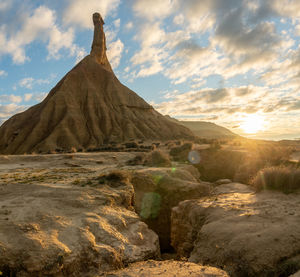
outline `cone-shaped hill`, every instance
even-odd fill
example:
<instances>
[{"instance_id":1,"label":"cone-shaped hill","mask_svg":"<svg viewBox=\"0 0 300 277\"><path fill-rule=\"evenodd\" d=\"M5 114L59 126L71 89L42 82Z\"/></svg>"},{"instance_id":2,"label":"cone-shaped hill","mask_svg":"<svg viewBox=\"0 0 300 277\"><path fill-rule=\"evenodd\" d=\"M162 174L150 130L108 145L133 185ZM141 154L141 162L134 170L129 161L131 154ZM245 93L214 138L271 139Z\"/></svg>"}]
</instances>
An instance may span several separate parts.
<instances>
[{"instance_id":1,"label":"cone-shaped hill","mask_svg":"<svg viewBox=\"0 0 300 277\"><path fill-rule=\"evenodd\" d=\"M46 152L61 149L68 152L71 148L80 149L96 148L111 142L123 142L133 139L155 140L186 139L193 138L191 131L185 127L170 121L156 111L138 95L120 83L113 72L106 56L106 50L105 35L103 29L103 20L97 12L93 17L95 27L93 43L91 53L80 62L68 73L62 79L50 92L46 98L41 103L34 106L25 111L14 116L5 122L0 128L0 154L19 154L35 152Z\"/></svg>"}]
</instances>

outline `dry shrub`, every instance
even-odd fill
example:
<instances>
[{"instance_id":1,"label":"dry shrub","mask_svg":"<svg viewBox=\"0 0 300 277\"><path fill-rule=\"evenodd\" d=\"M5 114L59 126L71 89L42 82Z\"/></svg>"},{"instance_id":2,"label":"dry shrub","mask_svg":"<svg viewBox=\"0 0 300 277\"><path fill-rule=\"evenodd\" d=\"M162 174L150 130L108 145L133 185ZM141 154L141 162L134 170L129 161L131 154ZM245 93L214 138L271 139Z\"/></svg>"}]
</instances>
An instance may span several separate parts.
<instances>
[{"instance_id":1,"label":"dry shrub","mask_svg":"<svg viewBox=\"0 0 300 277\"><path fill-rule=\"evenodd\" d=\"M244 153L234 151L220 150L214 150L210 149L206 150L200 152L201 162L195 166L199 171L201 175L201 179L205 181L215 182L220 179L234 179L235 175L241 164L243 164L246 158Z\"/></svg>"},{"instance_id":2,"label":"dry shrub","mask_svg":"<svg viewBox=\"0 0 300 277\"><path fill-rule=\"evenodd\" d=\"M126 164L131 166L142 165L144 164L145 160L145 155L146 154L142 153L135 156L135 157L127 161Z\"/></svg>"},{"instance_id":3,"label":"dry shrub","mask_svg":"<svg viewBox=\"0 0 300 277\"><path fill-rule=\"evenodd\" d=\"M184 162L188 160L188 155L190 151L191 151L193 147L193 143L187 142L180 146L171 148L170 153L170 154L175 161L179 161Z\"/></svg>"},{"instance_id":4,"label":"dry shrub","mask_svg":"<svg viewBox=\"0 0 300 277\"><path fill-rule=\"evenodd\" d=\"M104 174L100 175L97 179L100 185L101 184L106 184L113 187L116 187L128 184L129 176L128 172L119 170L115 170L107 174Z\"/></svg>"},{"instance_id":5,"label":"dry shrub","mask_svg":"<svg viewBox=\"0 0 300 277\"><path fill-rule=\"evenodd\" d=\"M145 160L144 165L158 167L167 167L171 166L171 163L170 158L168 154L159 150L156 150L148 154Z\"/></svg>"},{"instance_id":6,"label":"dry shrub","mask_svg":"<svg viewBox=\"0 0 300 277\"><path fill-rule=\"evenodd\" d=\"M278 144L250 142L244 149L244 151L225 150L219 149L216 147L211 147L208 149L200 152L201 162L197 165L195 165L201 174L201 178L202 180L214 182L219 179L230 179L242 183L249 184L261 169L268 167L284 165L289 165L290 150L286 147L280 147Z\"/></svg>"},{"instance_id":7,"label":"dry shrub","mask_svg":"<svg viewBox=\"0 0 300 277\"><path fill-rule=\"evenodd\" d=\"M271 167L265 168L259 171L254 179L252 180L251 185L254 186L257 191L266 190L277 190L281 191L285 193L290 193L300 189L300 169L288 167L280 166L278 167Z\"/></svg>"}]
</instances>

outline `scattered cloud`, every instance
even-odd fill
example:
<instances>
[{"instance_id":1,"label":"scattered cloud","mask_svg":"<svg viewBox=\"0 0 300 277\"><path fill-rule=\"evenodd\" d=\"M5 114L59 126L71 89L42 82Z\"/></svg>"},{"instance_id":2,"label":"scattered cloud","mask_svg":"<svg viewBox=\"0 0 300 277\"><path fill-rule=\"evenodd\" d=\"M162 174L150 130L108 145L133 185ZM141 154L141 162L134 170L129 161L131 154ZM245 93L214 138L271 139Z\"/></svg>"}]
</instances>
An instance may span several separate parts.
<instances>
[{"instance_id":1,"label":"scattered cloud","mask_svg":"<svg viewBox=\"0 0 300 277\"><path fill-rule=\"evenodd\" d=\"M129 21L131 22L129 22L125 25L125 29L130 30L132 29L134 25L133 26L133 22Z\"/></svg>"},{"instance_id":2,"label":"scattered cloud","mask_svg":"<svg viewBox=\"0 0 300 277\"><path fill-rule=\"evenodd\" d=\"M28 78L24 78L19 81L19 86L23 88L31 89L36 85L49 84L50 82L50 80L48 79L35 79L31 77L26 77Z\"/></svg>"},{"instance_id":3,"label":"scattered cloud","mask_svg":"<svg viewBox=\"0 0 300 277\"><path fill-rule=\"evenodd\" d=\"M146 0L135 0L135 1L133 5L133 9L136 15L143 18L147 18L147 20L153 21L157 19L158 18L160 19L165 17L171 14L174 10L176 6L177 1L171 0L150 0L152 1Z\"/></svg>"},{"instance_id":4,"label":"scattered cloud","mask_svg":"<svg viewBox=\"0 0 300 277\"><path fill-rule=\"evenodd\" d=\"M22 97L21 96L17 96L12 94L10 95L0 95L0 103L11 103L9 102L16 103L20 103L22 101Z\"/></svg>"},{"instance_id":5,"label":"scattered cloud","mask_svg":"<svg viewBox=\"0 0 300 277\"><path fill-rule=\"evenodd\" d=\"M24 101L27 102L31 100L33 96L33 94L31 93L29 94L25 94L24 97Z\"/></svg>"},{"instance_id":6,"label":"scattered cloud","mask_svg":"<svg viewBox=\"0 0 300 277\"><path fill-rule=\"evenodd\" d=\"M99 12L104 19L108 15L114 13L117 9L120 3L120 0L88 0L90 1L82 0L68 0L67 2L68 4L65 10L63 15L63 19L65 23L72 26L75 25L79 26L83 28L92 28L93 24L91 16L94 12Z\"/></svg>"},{"instance_id":7,"label":"scattered cloud","mask_svg":"<svg viewBox=\"0 0 300 277\"><path fill-rule=\"evenodd\" d=\"M8 75L6 71L2 70L0 70L0 77L4 77Z\"/></svg>"},{"instance_id":8,"label":"scattered cloud","mask_svg":"<svg viewBox=\"0 0 300 277\"><path fill-rule=\"evenodd\" d=\"M124 45L120 39L117 40L117 41L110 43L109 48L107 52L108 58L113 68L117 68L119 66L123 50L124 50Z\"/></svg>"},{"instance_id":9,"label":"scattered cloud","mask_svg":"<svg viewBox=\"0 0 300 277\"><path fill-rule=\"evenodd\" d=\"M0 3L0 11L5 11L11 7L12 3L12 1L10 0L1 0Z\"/></svg>"},{"instance_id":10,"label":"scattered cloud","mask_svg":"<svg viewBox=\"0 0 300 277\"><path fill-rule=\"evenodd\" d=\"M40 6L31 12L27 11L23 11L19 21L15 22L13 17L7 24L0 26L0 55L11 55L15 64L22 64L30 59L26 54L25 47L35 41L39 41L47 44L47 48L49 53L48 58L53 58L57 59L60 58L59 52L62 49L68 49L71 56L75 56L82 55L83 49L74 44L74 31L71 27L64 32L56 23L56 14L54 10L52 10L45 6ZM18 29L11 32L11 26L17 24Z\"/></svg>"},{"instance_id":11,"label":"scattered cloud","mask_svg":"<svg viewBox=\"0 0 300 277\"><path fill-rule=\"evenodd\" d=\"M20 106L13 103L12 104L2 105L0 103L0 118L2 121L7 119L11 116L17 113L24 111L26 108L26 106Z\"/></svg>"}]
</instances>

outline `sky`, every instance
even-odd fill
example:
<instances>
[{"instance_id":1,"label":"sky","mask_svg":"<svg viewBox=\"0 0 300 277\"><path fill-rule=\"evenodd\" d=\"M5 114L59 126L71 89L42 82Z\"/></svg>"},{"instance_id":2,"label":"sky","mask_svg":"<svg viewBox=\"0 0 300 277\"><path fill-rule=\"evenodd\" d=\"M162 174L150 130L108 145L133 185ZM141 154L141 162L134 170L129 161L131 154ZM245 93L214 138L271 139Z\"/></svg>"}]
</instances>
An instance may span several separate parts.
<instances>
[{"instance_id":1,"label":"sky","mask_svg":"<svg viewBox=\"0 0 300 277\"><path fill-rule=\"evenodd\" d=\"M271 139L275 140L300 138L300 0L39 0L0 0L0 124L13 115L23 111L43 100L52 87L85 56L89 54L93 35L92 14L97 11L104 17L108 52L108 57L119 80L142 97L160 112L182 120L193 120L210 121L228 128L238 134L253 138Z\"/></svg>"}]
</instances>

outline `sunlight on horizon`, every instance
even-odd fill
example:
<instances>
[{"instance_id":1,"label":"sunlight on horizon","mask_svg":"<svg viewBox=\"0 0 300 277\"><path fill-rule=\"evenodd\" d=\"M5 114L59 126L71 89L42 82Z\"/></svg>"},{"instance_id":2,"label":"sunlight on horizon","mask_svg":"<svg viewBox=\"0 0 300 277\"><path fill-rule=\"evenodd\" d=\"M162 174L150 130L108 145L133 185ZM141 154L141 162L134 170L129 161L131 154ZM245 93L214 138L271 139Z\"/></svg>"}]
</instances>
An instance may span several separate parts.
<instances>
[{"instance_id":1,"label":"sunlight on horizon","mask_svg":"<svg viewBox=\"0 0 300 277\"><path fill-rule=\"evenodd\" d=\"M265 129L265 123L264 119L261 115L253 114L251 115L247 115L244 119L240 126L241 129L247 134L254 134Z\"/></svg>"}]
</instances>

